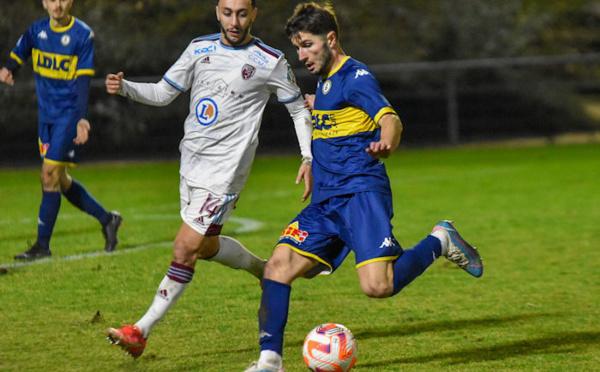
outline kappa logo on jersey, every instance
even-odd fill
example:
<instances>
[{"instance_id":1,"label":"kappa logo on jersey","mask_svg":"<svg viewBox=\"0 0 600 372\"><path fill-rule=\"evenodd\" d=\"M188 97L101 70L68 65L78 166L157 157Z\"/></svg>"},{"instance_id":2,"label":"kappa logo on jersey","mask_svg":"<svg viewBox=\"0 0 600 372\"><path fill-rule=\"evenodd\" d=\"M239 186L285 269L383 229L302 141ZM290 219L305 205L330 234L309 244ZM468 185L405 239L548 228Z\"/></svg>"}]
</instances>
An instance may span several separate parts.
<instances>
[{"instance_id":1,"label":"kappa logo on jersey","mask_svg":"<svg viewBox=\"0 0 600 372\"><path fill-rule=\"evenodd\" d=\"M361 76L365 76L370 75L369 71L368 71L364 69L360 69L356 71L355 78L356 79Z\"/></svg>"},{"instance_id":2,"label":"kappa logo on jersey","mask_svg":"<svg viewBox=\"0 0 600 372\"><path fill-rule=\"evenodd\" d=\"M392 237L386 237L383 241L379 248L381 248L379 249L386 247L384 248L393 247L395 244L395 239Z\"/></svg>"},{"instance_id":3,"label":"kappa logo on jersey","mask_svg":"<svg viewBox=\"0 0 600 372\"><path fill-rule=\"evenodd\" d=\"M254 74L256 70L256 68L248 64L245 64L242 68L242 78L246 80L251 78Z\"/></svg>"},{"instance_id":4,"label":"kappa logo on jersey","mask_svg":"<svg viewBox=\"0 0 600 372\"><path fill-rule=\"evenodd\" d=\"M48 38L47 34L45 30L43 30L39 32L37 36L38 38L43 40L47 40Z\"/></svg>"},{"instance_id":5,"label":"kappa logo on jersey","mask_svg":"<svg viewBox=\"0 0 600 372\"><path fill-rule=\"evenodd\" d=\"M212 99L208 98L203 98L196 106L196 116L199 123L204 126L207 126L215 122L218 116L218 108L216 104Z\"/></svg>"},{"instance_id":6,"label":"kappa logo on jersey","mask_svg":"<svg viewBox=\"0 0 600 372\"><path fill-rule=\"evenodd\" d=\"M287 239L291 239L298 243L304 242L308 236L308 232L300 230L298 221L296 221L286 227L281 235L279 240Z\"/></svg>"},{"instance_id":7,"label":"kappa logo on jersey","mask_svg":"<svg viewBox=\"0 0 600 372\"><path fill-rule=\"evenodd\" d=\"M44 77L65 80L73 80L75 77L76 69L78 58L77 56L70 56L44 52L37 49L32 49L32 57L34 71Z\"/></svg>"}]
</instances>

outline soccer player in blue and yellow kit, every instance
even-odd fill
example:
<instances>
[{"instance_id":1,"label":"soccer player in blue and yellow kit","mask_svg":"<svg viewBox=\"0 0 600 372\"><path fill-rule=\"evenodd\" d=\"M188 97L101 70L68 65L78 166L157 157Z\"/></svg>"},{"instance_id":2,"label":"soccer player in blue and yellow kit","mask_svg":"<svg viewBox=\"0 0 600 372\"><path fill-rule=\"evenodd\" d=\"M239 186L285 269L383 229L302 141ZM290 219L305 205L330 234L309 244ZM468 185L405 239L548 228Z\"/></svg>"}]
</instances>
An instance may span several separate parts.
<instances>
[{"instance_id":1,"label":"soccer player in blue and yellow kit","mask_svg":"<svg viewBox=\"0 0 600 372\"><path fill-rule=\"evenodd\" d=\"M338 23L333 9L328 5L306 3L298 5L286 27L286 32L298 50L299 59L313 75L319 76L316 95L306 97L305 103L312 111L313 131L312 150L313 156L312 169L314 180L312 202L287 226L265 267L259 319L261 353L258 361L252 363L246 372L283 372L282 359L283 337L288 315L291 285L296 278L332 273L342 262L351 249L354 253L357 272L362 291L369 297L381 298L395 295L422 273L440 256L444 256L475 277L482 276L483 268L477 250L462 239L450 221L444 220L435 225L432 233L412 248L403 250L393 235L391 221L393 214L392 196L389 178L381 158L387 158L399 145L402 129L402 125L398 115L383 95L375 78L367 66L345 55L340 45Z\"/></svg>"},{"instance_id":2,"label":"soccer player in blue and yellow kit","mask_svg":"<svg viewBox=\"0 0 600 372\"><path fill-rule=\"evenodd\" d=\"M61 194L74 205L97 219L101 224L105 242L105 250L109 252L114 250L118 242L117 234L122 218L118 212L108 212L90 195L84 187L67 173L67 168L77 164L83 145L87 141L90 127L87 117L87 108L90 80L94 73L94 55L93 32L85 23L69 14L74 0L43 0L43 5L50 16L32 24L25 34L23 34L12 51L8 63L0 71L0 81L9 85L14 85L14 73L31 56L35 75L39 114L38 122L39 148L43 161L41 175L43 195L39 211L37 240L29 250L15 256L16 260L27 260L50 256L51 252L49 243L61 203Z\"/></svg>"}]
</instances>

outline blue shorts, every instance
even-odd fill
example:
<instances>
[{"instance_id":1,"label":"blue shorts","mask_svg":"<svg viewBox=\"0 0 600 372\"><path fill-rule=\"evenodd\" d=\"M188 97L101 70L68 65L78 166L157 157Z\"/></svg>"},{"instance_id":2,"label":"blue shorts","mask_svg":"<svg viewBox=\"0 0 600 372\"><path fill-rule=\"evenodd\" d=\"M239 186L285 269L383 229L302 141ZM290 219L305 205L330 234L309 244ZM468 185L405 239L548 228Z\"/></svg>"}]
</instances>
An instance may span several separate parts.
<instances>
[{"instance_id":1,"label":"blue shorts","mask_svg":"<svg viewBox=\"0 0 600 372\"><path fill-rule=\"evenodd\" d=\"M77 136L77 122L73 122L70 118L69 121L55 122L52 123L40 122L38 126L38 133L39 137L38 141L41 158L60 165L73 166L77 164L82 153L83 145L76 145L73 141Z\"/></svg>"},{"instance_id":2,"label":"blue shorts","mask_svg":"<svg viewBox=\"0 0 600 372\"><path fill-rule=\"evenodd\" d=\"M336 270L351 250L355 253L356 268L360 267L371 262L379 261L394 260L404 252L392 233L393 204L391 195L377 192L362 192L358 193L333 197L323 202L309 205L285 228L277 244L287 246L302 255L316 259L320 262L321 274L329 274Z\"/></svg>"}]
</instances>

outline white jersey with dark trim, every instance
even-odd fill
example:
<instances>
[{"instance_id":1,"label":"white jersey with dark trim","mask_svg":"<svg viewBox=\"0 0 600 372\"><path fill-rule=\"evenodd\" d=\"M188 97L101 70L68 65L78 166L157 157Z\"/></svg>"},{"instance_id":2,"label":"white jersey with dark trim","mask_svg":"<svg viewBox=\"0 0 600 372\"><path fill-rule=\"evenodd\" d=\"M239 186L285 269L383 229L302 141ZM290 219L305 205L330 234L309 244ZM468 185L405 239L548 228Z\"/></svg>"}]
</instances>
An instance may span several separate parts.
<instances>
[{"instance_id":1,"label":"white jersey with dark trim","mask_svg":"<svg viewBox=\"0 0 600 372\"><path fill-rule=\"evenodd\" d=\"M181 158L180 172L193 186L206 188L224 193L239 193L247 180L258 143L258 134L264 109L271 94L275 94L280 102L284 103L296 100L302 96L290 67L282 53L265 45L257 38L242 47L230 47L222 44L219 33L198 38L192 41L175 64L164 75L164 80L183 93L191 88L190 112L185 121L184 136L180 144Z\"/></svg>"}]
</instances>

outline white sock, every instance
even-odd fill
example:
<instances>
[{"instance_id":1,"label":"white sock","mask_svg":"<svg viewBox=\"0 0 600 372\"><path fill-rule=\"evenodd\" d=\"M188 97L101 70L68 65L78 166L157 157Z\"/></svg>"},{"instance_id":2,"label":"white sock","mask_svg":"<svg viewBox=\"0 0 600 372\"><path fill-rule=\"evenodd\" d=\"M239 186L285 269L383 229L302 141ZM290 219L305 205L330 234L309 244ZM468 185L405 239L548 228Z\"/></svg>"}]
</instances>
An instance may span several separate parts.
<instances>
[{"instance_id":1,"label":"white sock","mask_svg":"<svg viewBox=\"0 0 600 372\"><path fill-rule=\"evenodd\" d=\"M282 368L282 356L276 352L271 350L263 350L260 354L259 363L264 366L271 369L276 369L278 370Z\"/></svg>"},{"instance_id":2,"label":"white sock","mask_svg":"<svg viewBox=\"0 0 600 372\"><path fill-rule=\"evenodd\" d=\"M146 340L154 327L159 321L175 303L184 291L189 283L180 283L171 279L166 275L159 286L153 301L146 313L135 325L139 327Z\"/></svg>"},{"instance_id":3,"label":"white sock","mask_svg":"<svg viewBox=\"0 0 600 372\"><path fill-rule=\"evenodd\" d=\"M434 231L429 235L431 235L439 239L441 243L442 251L442 256L447 256L449 248L448 249L449 243L449 238L448 234L445 230L441 229L439 229Z\"/></svg>"},{"instance_id":4,"label":"white sock","mask_svg":"<svg viewBox=\"0 0 600 372\"><path fill-rule=\"evenodd\" d=\"M220 247L218 252L208 260L217 262L234 269L242 269L249 272L260 280L262 280L266 261L260 258L249 251L238 241L228 236L219 236Z\"/></svg>"}]
</instances>

